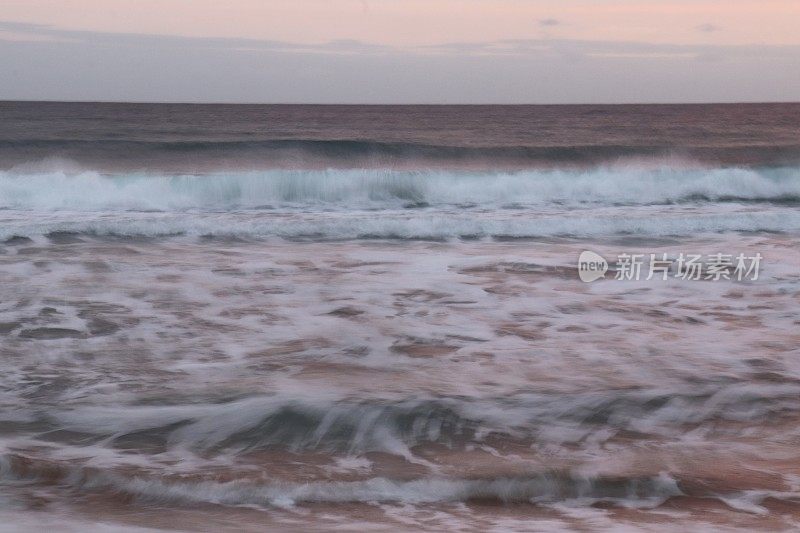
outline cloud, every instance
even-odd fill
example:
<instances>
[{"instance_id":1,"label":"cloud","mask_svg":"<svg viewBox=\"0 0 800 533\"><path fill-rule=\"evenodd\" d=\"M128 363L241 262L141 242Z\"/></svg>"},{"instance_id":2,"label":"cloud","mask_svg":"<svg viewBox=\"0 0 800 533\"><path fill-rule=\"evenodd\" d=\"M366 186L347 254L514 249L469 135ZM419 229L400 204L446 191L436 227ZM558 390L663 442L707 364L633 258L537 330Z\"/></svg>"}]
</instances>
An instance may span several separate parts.
<instances>
[{"instance_id":1,"label":"cloud","mask_svg":"<svg viewBox=\"0 0 800 533\"><path fill-rule=\"evenodd\" d=\"M694 57L711 54L721 57L781 57L799 54L800 46L756 45L698 45L638 42L632 41L607 41L545 38L539 39L514 39L483 42L459 42L420 46L403 47L368 43L356 40L344 39L320 43L293 43L280 41L240 38L190 37L171 35L99 32L61 29L46 25L0 21L0 43L12 41L81 43L94 48L103 47L190 50L196 52L208 51L233 52L261 52L293 54L323 54L377 56L395 55L410 56L416 55L483 56L528 56L557 55L573 57ZM542 19L539 24L553 26L561 23L555 19ZM705 24L697 29L708 32L719 30L716 26ZM14 39L4 39L4 34L13 34Z\"/></svg>"},{"instance_id":2,"label":"cloud","mask_svg":"<svg viewBox=\"0 0 800 533\"><path fill-rule=\"evenodd\" d=\"M546 18L544 19L540 19L539 21L539 25L545 27L552 27L557 26L561 24L561 21L557 19L553 18Z\"/></svg>"},{"instance_id":3,"label":"cloud","mask_svg":"<svg viewBox=\"0 0 800 533\"><path fill-rule=\"evenodd\" d=\"M322 43L299 44L280 41L242 38L188 37L173 35L103 32L62 29L47 25L0 21L0 40L31 41L81 42L99 46L120 46L176 48L199 48L248 52L259 51L344 54L379 54L391 52L393 48L389 46L365 43L355 40L338 40Z\"/></svg>"},{"instance_id":4,"label":"cloud","mask_svg":"<svg viewBox=\"0 0 800 533\"><path fill-rule=\"evenodd\" d=\"M706 23L697 27L697 30L704 33L712 33L720 30L721 28L710 23Z\"/></svg>"},{"instance_id":5,"label":"cloud","mask_svg":"<svg viewBox=\"0 0 800 533\"><path fill-rule=\"evenodd\" d=\"M365 103L591 103L719 101L800 101L800 87L795 74L800 68L800 46L770 46L688 45L558 39L501 40L486 42L457 42L426 46L393 47L348 40L309 44L252 39L209 38L64 30L53 27L0 21L0 71L9 74L0 78L0 99L91 100L209 102Z\"/></svg>"}]
</instances>

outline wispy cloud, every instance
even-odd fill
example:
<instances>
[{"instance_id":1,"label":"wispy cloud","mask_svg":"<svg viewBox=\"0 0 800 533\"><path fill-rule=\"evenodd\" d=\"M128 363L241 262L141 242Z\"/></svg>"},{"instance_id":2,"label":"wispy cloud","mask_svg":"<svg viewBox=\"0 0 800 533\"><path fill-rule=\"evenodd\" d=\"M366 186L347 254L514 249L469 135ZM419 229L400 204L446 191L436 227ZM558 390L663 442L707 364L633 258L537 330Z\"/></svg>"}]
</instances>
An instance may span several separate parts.
<instances>
[{"instance_id":1,"label":"wispy cloud","mask_svg":"<svg viewBox=\"0 0 800 533\"><path fill-rule=\"evenodd\" d=\"M546 18L544 19L540 19L539 21L539 25L545 27L550 27L557 26L561 24L561 21L557 19L553 18Z\"/></svg>"},{"instance_id":2,"label":"wispy cloud","mask_svg":"<svg viewBox=\"0 0 800 533\"><path fill-rule=\"evenodd\" d=\"M767 46L699 45L665 44L622 41L598 41L546 38L548 39L508 40L490 42L452 43L417 48L413 51L430 52L442 54L488 56L557 56L573 60L584 57L629 58L706 58L712 56L718 59L744 57L783 57L795 55L800 56L800 46Z\"/></svg>"},{"instance_id":3,"label":"wispy cloud","mask_svg":"<svg viewBox=\"0 0 800 533\"><path fill-rule=\"evenodd\" d=\"M96 47L114 46L225 51L353 55L368 56L398 55L507 56L528 56L543 55L569 57L663 57L733 57L748 56L773 57L800 53L800 46L744 45L706 45L668 44L620 41L603 41L549 38L501 40L488 42L460 42L421 46L390 46L345 39L319 43L296 43L280 41L240 38L214 38L148 34L99 32L63 29L45 25L0 21L0 40L14 41L82 43ZM562 24L555 19L543 19L540 23L547 27ZM710 24L699 26L699 31L711 32L720 29Z\"/></svg>"},{"instance_id":4,"label":"wispy cloud","mask_svg":"<svg viewBox=\"0 0 800 533\"><path fill-rule=\"evenodd\" d=\"M239 38L192 37L172 35L104 32L63 29L47 25L33 24L5 21L0 21L0 40L29 41L77 42L101 46L154 46L174 48L201 48L223 50L246 51L295 52L345 54L379 54L394 51L392 47L353 40L337 40L319 44L295 43L270 40Z\"/></svg>"},{"instance_id":5,"label":"wispy cloud","mask_svg":"<svg viewBox=\"0 0 800 533\"><path fill-rule=\"evenodd\" d=\"M72 99L81 100L363 103L524 103L785 100L800 100L800 85L795 76L800 67L800 46L657 44L653 43L552 38L495 40L487 42L455 42L423 46L388 46L353 40L337 40L314 44L242 38L213 38L68 30L44 25L0 21L0 73L0 99Z\"/></svg>"}]
</instances>

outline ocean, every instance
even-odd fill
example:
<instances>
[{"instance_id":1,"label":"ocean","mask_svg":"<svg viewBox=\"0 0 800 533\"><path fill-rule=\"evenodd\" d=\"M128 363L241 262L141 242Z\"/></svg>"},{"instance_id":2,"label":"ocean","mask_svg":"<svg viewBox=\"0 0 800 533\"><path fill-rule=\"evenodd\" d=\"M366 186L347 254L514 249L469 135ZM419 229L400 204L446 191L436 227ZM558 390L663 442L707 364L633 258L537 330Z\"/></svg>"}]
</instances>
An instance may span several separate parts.
<instances>
[{"instance_id":1,"label":"ocean","mask_svg":"<svg viewBox=\"0 0 800 533\"><path fill-rule=\"evenodd\" d=\"M12 530L351 531L796 530L800 520L800 104L561 106L391 106L205 105L0 102L0 527ZM583 280L584 256L598 275ZM688 257L697 257L697 276L689 275Z\"/></svg>"}]
</instances>

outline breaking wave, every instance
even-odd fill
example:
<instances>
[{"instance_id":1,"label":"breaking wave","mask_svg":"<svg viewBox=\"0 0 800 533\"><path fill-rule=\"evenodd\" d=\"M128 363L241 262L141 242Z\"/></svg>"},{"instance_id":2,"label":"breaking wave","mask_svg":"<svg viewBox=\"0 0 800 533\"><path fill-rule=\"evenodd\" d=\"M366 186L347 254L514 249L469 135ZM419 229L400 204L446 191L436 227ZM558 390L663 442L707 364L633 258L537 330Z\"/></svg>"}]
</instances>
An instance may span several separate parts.
<instances>
[{"instance_id":1,"label":"breaking wave","mask_svg":"<svg viewBox=\"0 0 800 533\"><path fill-rule=\"evenodd\" d=\"M557 169L510 172L467 172L368 170L278 170L197 175L102 174L94 171L0 171L0 240L67 232L91 235L146 236L198 236L301 239L426 239L441 240L486 238L591 237L626 234L669 236L727 232L780 232L800 230L800 168L747 169L628 165L578 170Z\"/></svg>"},{"instance_id":2,"label":"breaking wave","mask_svg":"<svg viewBox=\"0 0 800 533\"><path fill-rule=\"evenodd\" d=\"M279 170L226 174L165 176L138 174L104 176L95 172L67 173L63 172L29 173L0 172L0 207L14 209L71 210L99 211L108 210L158 210L163 211L197 209L220 210L312 205L377 208L430 205L484 206L609 205L642 205L699 202L759 202L800 203L800 169L689 168L620 166L578 170L533 170L504 173L460 173L433 171L420 172L380 170L335 170L319 171Z\"/></svg>"}]
</instances>

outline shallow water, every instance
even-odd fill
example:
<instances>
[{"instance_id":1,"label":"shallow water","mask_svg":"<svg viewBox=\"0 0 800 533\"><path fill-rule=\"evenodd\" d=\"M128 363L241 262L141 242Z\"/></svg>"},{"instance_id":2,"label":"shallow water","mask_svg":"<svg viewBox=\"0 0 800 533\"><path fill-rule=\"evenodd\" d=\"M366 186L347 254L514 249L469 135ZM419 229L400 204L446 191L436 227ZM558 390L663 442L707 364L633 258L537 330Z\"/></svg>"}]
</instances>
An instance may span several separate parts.
<instances>
[{"instance_id":1,"label":"shallow water","mask_svg":"<svg viewBox=\"0 0 800 533\"><path fill-rule=\"evenodd\" d=\"M577 508L609 520L619 506L657 513L676 498L696 499L701 506L720 504L718 520L737 523L777 512L787 526L795 523L797 414L800 407L800 366L797 359L800 248L795 237L759 235L733 238L713 237L649 246L646 251L714 253L718 249L763 253L766 263L758 281L578 281L574 264L587 243L572 238L550 242L211 242L188 238L130 241L82 236L64 244L43 239L5 246L0 265L6 283L0 319L3 329L3 472L6 495L18 506L67 504L71 513L85 514L106 497L142 507L183 507L248 506L289 515L307 507L365 504L371 521L392 525L400 506L411 506L405 520L435 512L467 528L475 512L490 523L498 516L468 508L472 501L502 504L512 523L529 515L517 506L532 501L569 526ZM593 248L607 255L642 250L610 242Z\"/></svg>"},{"instance_id":2,"label":"shallow water","mask_svg":"<svg viewBox=\"0 0 800 533\"><path fill-rule=\"evenodd\" d=\"M800 349L800 172L775 160L747 165L654 158L555 167L527 162L525 169L420 168L418 156L402 155L412 165L323 169L311 167L193 171L95 169L48 160L22 166L10 161L0 173L0 518L10 530L316 530L560 531L565 530L793 530L800 527ZM758 279L684 280L672 266L667 279L616 280L614 267L600 280L584 284L577 275L578 256L589 249L613 262L621 254L762 255Z\"/></svg>"}]
</instances>

